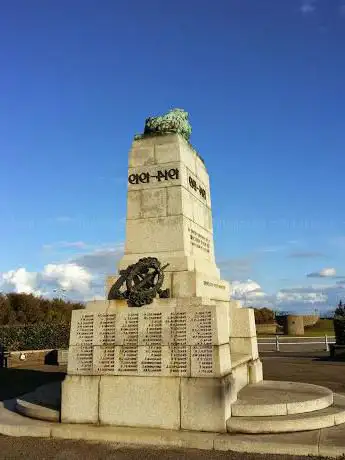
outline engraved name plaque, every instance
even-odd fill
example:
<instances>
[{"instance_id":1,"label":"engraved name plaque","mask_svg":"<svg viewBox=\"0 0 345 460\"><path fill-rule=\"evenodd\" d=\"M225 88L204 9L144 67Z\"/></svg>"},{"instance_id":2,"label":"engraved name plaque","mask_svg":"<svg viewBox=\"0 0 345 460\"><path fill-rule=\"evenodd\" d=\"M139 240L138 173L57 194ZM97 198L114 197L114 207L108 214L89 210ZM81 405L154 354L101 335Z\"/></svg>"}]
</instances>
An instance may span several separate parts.
<instances>
[{"instance_id":1,"label":"engraved name plaque","mask_svg":"<svg viewBox=\"0 0 345 460\"><path fill-rule=\"evenodd\" d=\"M216 374L215 357L220 347L228 344L229 338L224 312L220 317L217 305L190 307L176 307L132 309L114 308L104 312L90 312L79 310L73 312L72 320L68 366L68 373L74 375L122 375L155 376L195 376L208 377Z\"/></svg>"}]
</instances>

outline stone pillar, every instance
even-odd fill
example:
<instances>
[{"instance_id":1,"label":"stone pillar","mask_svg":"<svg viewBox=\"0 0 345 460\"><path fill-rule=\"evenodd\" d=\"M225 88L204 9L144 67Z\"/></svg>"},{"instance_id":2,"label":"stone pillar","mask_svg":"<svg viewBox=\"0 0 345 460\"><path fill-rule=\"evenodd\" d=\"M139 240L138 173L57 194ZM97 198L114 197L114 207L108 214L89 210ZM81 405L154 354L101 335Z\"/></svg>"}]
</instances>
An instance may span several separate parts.
<instances>
[{"instance_id":1,"label":"stone pillar","mask_svg":"<svg viewBox=\"0 0 345 460\"><path fill-rule=\"evenodd\" d=\"M285 322L284 332L285 334L297 336L304 335L304 325L303 316L299 315L287 315Z\"/></svg>"},{"instance_id":2,"label":"stone pillar","mask_svg":"<svg viewBox=\"0 0 345 460\"><path fill-rule=\"evenodd\" d=\"M144 257L157 257L163 265L169 264L165 272L165 282L163 289L169 288L173 297L207 297L212 299L229 301L230 297L229 283L220 279L220 272L215 262L211 202L209 178L205 164L197 153L183 137L177 134L161 135L133 141L129 156L126 232L126 241L124 255L117 268L122 269ZM109 279L107 289L111 286L113 279Z\"/></svg>"}]
</instances>

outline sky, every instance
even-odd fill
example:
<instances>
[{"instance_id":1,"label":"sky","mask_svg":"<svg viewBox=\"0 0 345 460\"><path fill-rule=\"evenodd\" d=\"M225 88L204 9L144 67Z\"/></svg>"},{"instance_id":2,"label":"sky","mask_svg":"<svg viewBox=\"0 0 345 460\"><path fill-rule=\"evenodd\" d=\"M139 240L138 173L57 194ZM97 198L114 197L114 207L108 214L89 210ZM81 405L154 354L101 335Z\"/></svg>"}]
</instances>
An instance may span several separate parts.
<instances>
[{"instance_id":1,"label":"sky","mask_svg":"<svg viewBox=\"0 0 345 460\"><path fill-rule=\"evenodd\" d=\"M345 152L345 0L195 0L167 2L152 0L148 3L137 0L16 0L2 2L0 20L0 197L1 226L0 290L33 293L50 296L63 288L66 298L86 300L103 296L105 275L116 271L116 262L122 255L125 236L127 160L134 134L143 132L145 117L164 113L175 106L188 110L193 131L191 142L205 160L210 176L216 257L223 278L232 282L233 295L247 305L301 312L332 309L343 296L345 284L345 218L343 214Z\"/></svg>"}]
</instances>

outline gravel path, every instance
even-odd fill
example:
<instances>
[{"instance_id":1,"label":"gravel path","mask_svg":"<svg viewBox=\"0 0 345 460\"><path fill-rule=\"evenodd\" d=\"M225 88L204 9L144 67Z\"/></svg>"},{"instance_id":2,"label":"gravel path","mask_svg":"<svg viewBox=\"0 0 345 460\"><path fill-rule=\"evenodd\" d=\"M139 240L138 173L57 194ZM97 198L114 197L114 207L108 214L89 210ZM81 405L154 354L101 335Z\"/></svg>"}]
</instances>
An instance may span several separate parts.
<instances>
[{"instance_id":1,"label":"gravel path","mask_svg":"<svg viewBox=\"0 0 345 460\"><path fill-rule=\"evenodd\" d=\"M132 449L114 444L99 444L80 441L56 440L44 439L0 437L0 459L49 460L47 459L62 460L132 460L136 459L145 460L252 460L313 460L319 457L305 457L282 455L265 455L228 452L176 449Z\"/></svg>"}]
</instances>

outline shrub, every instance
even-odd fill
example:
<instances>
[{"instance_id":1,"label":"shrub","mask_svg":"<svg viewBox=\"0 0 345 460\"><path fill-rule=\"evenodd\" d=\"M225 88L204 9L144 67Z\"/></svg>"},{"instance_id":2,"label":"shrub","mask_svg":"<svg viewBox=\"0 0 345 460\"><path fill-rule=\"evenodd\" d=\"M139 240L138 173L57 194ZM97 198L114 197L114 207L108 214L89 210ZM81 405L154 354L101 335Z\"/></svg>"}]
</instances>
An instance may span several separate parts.
<instances>
[{"instance_id":1,"label":"shrub","mask_svg":"<svg viewBox=\"0 0 345 460\"><path fill-rule=\"evenodd\" d=\"M6 347L9 351L30 350L51 349L68 348L69 340L70 324L65 322L66 323L41 323L26 325L14 325L0 326L0 344Z\"/></svg>"},{"instance_id":2,"label":"shrub","mask_svg":"<svg viewBox=\"0 0 345 460\"><path fill-rule=\"evenodd\" d=\"M59 299L49 299L35 296L31 294L17 293L10 293L6 294L0 294L0 325L25 324L48 323L54 322L61 323L70 322L71 318L71 314L74 309L79 309L84 308L83 304L66 301Z\"/></svg>"},{"instance_id":3,"label":"shrub","mask_svg":"<svg viewBox=\"0 0 345 460\"><path fill-rule=\"evenodd\" d=\"M339 345L345 345L345 305L340 301L337 308L336 308L333 321L335 334L336 338L336 344Z\"/></svg>"},{"instance_id":4,"label":"shrub","mask_svg":"<svg viewBox=\"0 0 345 460\"><path fill-rule=\"evenodd\" d=\"M256 324L271 324L275 323L275 315L273 311L267 308L262 308L260 309L254 309L255 319Z\"/></svg>"}]
</instances>

